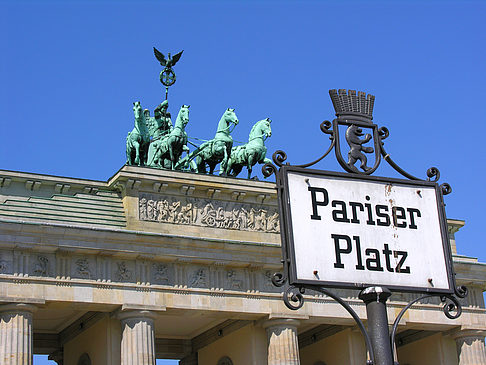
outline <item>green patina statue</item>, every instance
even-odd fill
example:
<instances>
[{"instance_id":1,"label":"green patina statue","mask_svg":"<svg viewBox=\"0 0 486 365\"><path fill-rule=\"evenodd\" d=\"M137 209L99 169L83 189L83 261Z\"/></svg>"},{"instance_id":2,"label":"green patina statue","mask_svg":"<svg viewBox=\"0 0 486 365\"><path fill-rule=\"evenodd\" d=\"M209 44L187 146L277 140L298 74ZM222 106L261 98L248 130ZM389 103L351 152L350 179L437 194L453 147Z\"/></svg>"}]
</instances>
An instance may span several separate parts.
<instances>
[{"instance_id":1,"label":"green patina statue","mask_svg":"<svg viewBox=\"0 0 486 365\"><path fill-rule=\"evenodd\" d=\"M151 142L149 146L148 151L147 165L153 167L163 167L165 166L159 165L155 162L154 154L156 150L159 146L163 139L172 131L173 127L171 120L171 114L167 111L168 107L168 102L169 101L165 100L155 108L154 113L154 117L145 120L151 120L148 124L149 133L151 138ZM148 110L145 111L149 114Z\"/></svg>"},{"instance_id":2,"label":"green patina statue","mask_svg":"<svg viewBox=\"0 0 486 365\"><path fill-rule=\"evenodd\" d=\"M126 148L127 164L130 165L144 166L146 162L150 138L144 114L140 102L138 101L133 103L133 108L135 120L135 126L133 130L127 134Z\"/></svg>"},{"instance_id":3,"label":"green patina statue","mask_svg":"<svg viewBox=\"0 0 486 365\"><path fill-rule=\"evenodd\" d=\"M160 74L160 80L166 88L166 99L155 108L153 118L148 109L143 110L139 101L133 103L135 126L133 130L128 133L126 145L127 164L175 170L195 171L199 173L206 173L209 166L209 174L213 174L217 164L220 164L220 175L227 176L237 176L245 166L248 170L248 178L251 178L252 168L256 163L265 163L271 161L265 157L267 149L264 144L265 140L271 136L271 120L267 118L256 123L251 130L248 143L233 148L233 140L231 133L238 122L234 109L228 108L219 121L216 133L213 139L205 142L199 146L191 143L196 149L190 153L187 146L188 138L185 128L189 120L189 106L183 105L179 111L174 127L172 123L167 100L168 87L175 83L175 74L172 68L178 61L182 55L182 51L171 57L170 52L167 58L154 47L154 53L157 59L164 68ZM187 151L187 157L181 158L183 151Z\"/></svg>"},{"instance_id":4,"label":"green patina statue","mask_svg":"<svg viewBox=\"0 0 486 365\"><path fill-rule=\"evenodd\" d=\"M191 160L195 158L198 173L207 173L206 166L207 164L209 167L209 173L213 174L215 168L218 163L220 163L220 167L221 175L225 175L226 171L226 167L230 156L233 143L233 140L231 136L231 125L235 126L239 123L234 109L228 108L220 119L215 137L211 140L205 142L194 151L190 153L187 157L178 162L177 167L182 166L186 166Z\"/></svg>"},{"instance_id":5,"label":"green patina statue","mask_svg":"<svg viewBox=\"0 0 486 365\"><path fill-rule=\"evenodd\" d=\"M266 163L272 161L266 157L267 148L265 147L264 142L267 138L271 136L271 125L270 127L271 120L267 117L266 119L258 121L252 128L249 135L248 143L239 146L233 147L231 153L225 172L229 176L237 176L241 171L243 167L247 167L249 180L251 178L252 168L256 163Z\"/></svg>"},{"instance_id":6,"label":"green patina statue","mask_svg":"<svg viewBox=\"0 0 486 365\"><path fill-rule=\"evenodd\" d=\"M171 129L167 129L168 133L161 134L152 141L149 148L149 153L148 166L175 170L183 151L189 151L187 145L188 137L185 128L189 120L189 105L183 105L178 114L174 127L170 124Z\"/></svg>"}]
</instances>

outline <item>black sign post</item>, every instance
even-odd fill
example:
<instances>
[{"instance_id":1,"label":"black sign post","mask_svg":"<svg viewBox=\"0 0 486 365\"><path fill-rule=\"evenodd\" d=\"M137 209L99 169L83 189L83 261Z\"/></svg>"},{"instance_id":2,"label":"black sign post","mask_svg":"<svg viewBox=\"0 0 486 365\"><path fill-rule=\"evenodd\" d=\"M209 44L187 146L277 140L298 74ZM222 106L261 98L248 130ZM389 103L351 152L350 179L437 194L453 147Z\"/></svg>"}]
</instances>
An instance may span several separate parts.
<instances>
[{"instance_id":1,"label":"black sign post","mask_svg":"<svg viewBox=\"0 0 486 365\"><path fill-rule=\"evenodd\" d=\"M434 296L441 298L445 315L452 320L461 316L462 308L457 298L465 298L468 289L455 283L443 198L452 191L448 183L438 184L440 176L438 168L429 168L426 180L415 177L399 167L385 150L383 141L390 135L386 127L379 127L371 121L375 96L340 89L329 91L337 117L333 122L325 121L320 126L322 132L330 136L331 144L323 155L311 163L300 165L289 165L285 151L276 151L273 155L273 163L264 164L262 170L265 177L275 174L279 200L283 263L283 272L274 274L272 281L277 287L289 283L282 299L288 308L295 310L303 307L305 290L317 291L330 297L342 305L355 320L364 336L368 353L367 365L393 365L396 331L401 318L412 305L423 299ZM394 291L424 294L406 305L397 317L389 334L386 301ZM360 289L359 297L367 306L368 329L348 303L327 288ZM347 173L330 172L308 168L325 158L334 149L337 161ZM382 159L407 179L399 179L371 176L380 165ZM349 148L345 159L342 155L342 134ZM373 163L368 166L368 156L372 156Z\"/></svg>"}]
</instances>

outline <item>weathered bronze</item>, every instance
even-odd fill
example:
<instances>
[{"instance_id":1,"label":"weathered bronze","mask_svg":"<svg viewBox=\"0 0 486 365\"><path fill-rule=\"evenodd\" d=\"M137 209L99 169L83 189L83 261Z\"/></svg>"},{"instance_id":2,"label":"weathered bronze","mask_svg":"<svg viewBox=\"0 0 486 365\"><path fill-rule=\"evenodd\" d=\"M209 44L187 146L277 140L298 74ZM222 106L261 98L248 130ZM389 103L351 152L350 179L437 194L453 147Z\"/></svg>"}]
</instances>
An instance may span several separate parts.
<instances>
[{"instance_id":1,"label":"weathered bronze","mask_svg":"<svg viewBox=\"0 0 486 365\"><path fill-rule=\"evenodd\" d=\"M175 83L176 79L175 73L172 69L182 56L183 50L172 57L170 53L168 54L167 60L164 55L153 46L154 54L157 59L164 68L160 74L160 80L162 84L166 87L166 101L168 96L168 88Z\"/></svg>"},{"instance_id":2,"label":"weathered bronze","mask_svg":"<svg viewBox=\"0 0 486 365\"><path fill-rule=\"evenodd\" d=\"M205 142L194 151L189 154L186 158L180 161L176 167L187 165L188 162L195 159L198 173L207 173L206 166L207 164L209 167L209 173L212 175L217 164L220 163L220 167L221 175L225 175L226 171L226 167L230 156L233 144L233 140L231 136L231 125L236 126L239 122L234 111L234 109L228 108L223 114L218 124L217 131L213 139Z\"/></svg>"},{"instance_id":3,"label":"weathered bronze","mask_svg":"<svg viewBox=\"0 0 486 365\"><path fill-rule=\"evenodd\" d=\"M135 165L142 166L145 164L150 138L145 119L140 102L138 101L133 103L133 108L135 120L135 126L133 130L128 133L126 145L127 165Z\"/></svg>"},{"instance_id":4,"label":"weathered bronze","mask_svg":"<svg viewBox=\"0 0 486 365\"><path fill-rule=\"evenodd\" d=\"M238 146L232 148L230 157L227 164L225 174L231 176L237 176L241 171L243 167L247 167L249 180L251 178L252 168L256 163L267 163L272 161L266 157L267 149L263 142L271 135L271 125L270 127L271 120L267 117L266 119L258 121L252 128L249 136L248 143Z\"/></svg>"},{"instance_id":5,"label":"weathered bronze","mask_svg":"<svg viewBox=\"0 0 486 365\"><path fill-rule=\"evenodd\" d=\"M170 133L163 135L161 139L153 140L150 146L151 153L149 158L148 165L152 167L161 167L174 170L176 165L184 151L189 151L187 144L188 137L185 128L189 120L189 105L183 105L180 110L177 117L174 128L170 130Z\"/></svg>"},{"instance_id":6,"label":"weathered bronze","mask_svg":"<svg viewBox=\"0 0 486 365\"><path fill-rule=\"evenodd\" d=\"M154 47L154 53L157 59L164 68L160 75L160 80L166 87L166 99L155 108L153 118L148 109L143 110L139 101L134 103L135 127L127 136L126 152L128 165L147 166L154 168L189 171L200 173L206 173L209 166L209 173L213 174L217 164L220 164L220 175L237 176L245 166L248 170L248 178L251 178L252 168L256 163L267 163L271 161L266 156L267 149L264 143L267 138L271 136L271 120L267 118L256 123L251 130L248 143L233 148L232 130L239 122L234 109L228 108L220 119L214 138L199 145L189 142L185 128L189 120L189 106L183 105L180 110L174 127L168 109L167 90L175 81L175 74L171 68L181 59L182 51L173 56L169 52L167 58ZM188 142L196 148L193 152L189 153ZM188 152L185 157L181 158L184 151Z\"/></svg>"}]
</instances>

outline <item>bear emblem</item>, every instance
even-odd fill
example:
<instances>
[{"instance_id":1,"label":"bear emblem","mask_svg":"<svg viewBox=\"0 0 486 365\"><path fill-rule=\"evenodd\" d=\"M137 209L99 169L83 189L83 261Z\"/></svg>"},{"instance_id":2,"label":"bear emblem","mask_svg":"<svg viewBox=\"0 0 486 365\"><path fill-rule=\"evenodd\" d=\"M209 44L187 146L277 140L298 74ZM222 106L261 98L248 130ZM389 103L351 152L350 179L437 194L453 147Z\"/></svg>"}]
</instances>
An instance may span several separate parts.
<instances>
[{"instance_id":1,"label":"bear emblem","mask_svg":"<svg viewBox=\"0 0 486 365\"><path fill-rule=\"evenodd\" d=\"M355 163L359 160L361 163L360 167L366 172L372 168L367 166L367 156L363 153L373 153L375 150L371 147L366 147L362 145L368 142L372 139L370 134L364 135L363 132L361 128L353 124L354 125L349 126L346 132L345 137L347 142L350 147L350 151L348 153L348 166L353 170L357 172L360 171L355 167ZM359 138L365 135L363 139Z\"/></svg>"}]
</instances>

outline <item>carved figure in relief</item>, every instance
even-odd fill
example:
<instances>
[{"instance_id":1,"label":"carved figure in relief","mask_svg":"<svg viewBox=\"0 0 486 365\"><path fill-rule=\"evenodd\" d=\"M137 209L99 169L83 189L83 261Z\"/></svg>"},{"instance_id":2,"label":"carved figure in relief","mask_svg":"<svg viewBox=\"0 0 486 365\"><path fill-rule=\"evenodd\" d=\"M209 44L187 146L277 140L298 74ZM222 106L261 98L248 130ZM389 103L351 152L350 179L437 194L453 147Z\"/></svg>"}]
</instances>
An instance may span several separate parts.
<instances>
[{"instance_id":1,"label":"carved figure in relief","mask_svg":"<svg viewBox=\"0 0 486 365\"><path fill-rule=\"evenodd\" d=\"M192 213L193 207L191 203L189 203L184 206L181 209L177 216L177 222L183 224L190 224L192 219Z\"/></svg>"},{"instance_id":2,"label":"carved figure in relief","mask_svg":"<svg viewBox=\"0 0 486 365\"><path fill-rule=\"evenodd\" d=\"M176 222L177 211L181 203L180 201L175 201L169 206L169 210L168 215L169 215L168 220L169 222L174 223Z\"/></svg>"},{"instance_id":3,"label":"carved figure in relief","mask_svg":"<svg viewBox=\"0 0 486 365\"><path fill-rule=\"evenodd\" d=\"M169 284L168 269L166 265L164 264L154 264L154 281L158 283L165 284Z\"/></svg>"},{"instance_id":4,"label":"carved figure in relief","mask_svg":"<svg viewBox=\"0 0 486 365\"><path fill-rule=\"evenodd\" d=\"M252 207L248 213L248 227L253 230L256 230L255 222L256 222L255 216L256 210L253 208Z\"/></svg>"},{"instance_id":5,"label":"carved figure in relief","mask_svg":"<svg viewBox=\"0 0 486 365\"><path fill-rule=\"evenodd\" d=\"M249 228L248 224L249 212L243 207L241 207L239 215L240 228L243 229Z\"/></svg>"},{"instance_id":6,"label":"carved figure in relief","mask_svg":"<svg viewBox=\"0 0 486 365\"><path fill-rule=\"evenodd\" d=\"M88 260L83 258L84 259L79 259L75 262L77 266L76 270L79 276L89 279L91 278L91 273L89 268L89 264Z\"/></svg>"},{"instance_id":7,"label":"carved figure in relief","mask_svg":"<svg viewBox=\"0 0 486 365\"><path fill-rule=\"evenodd\" d=\"M139 202L139 216L141 220L145 220L188 225L194 225L228 229L260 231L267 232L278 233L280 229L279 223L278 214L275 210L269 211L263 208L259 209L251 208L247 209L244 204L240 204L231 202L220 202L216 205L206 200L194 198L186 198L182 200L172 200L161 198L159 199L141 195Z\"/></svg>"},{"instance_id":8,"label":"carved figure in relief","mask_svg":"<svg viewBox=\"0 0 486 365\"><path fill-rule=\"evenodd\" d=\"M145 198L141 198L139 202L139 214L140 220L145 220L148 218L147 215L147 199Z\"/></svg>"},{"instance_id":9,"label":"carved figure in relief","mask_svg":"<svg viewBox=\"0 0 486 365\"><path fill-rule=\"evenodd\" d=\"M169 214L169 204L167 200L161 200L157 202L158 221L159 221L163 222L168 220Z\"/></svg>"},{"instance_id":10,"label":"carved figure in relief","mask_svg":"<svg viewBox=\"0 0 486 365\"><path fill-rule=\"evenodd\" d=\"M233 226L232 228L236 229L240 229L241 224L240 215L240 210L233 208L231 214L232 212L232 216Z\"/></svg>"},{"instance_id":11,"label":"carved figure in relief","mask_svg":"<svg viewBox=\"0 0 486 365\"><path fill-rule=\"evenodd\" d=\"M204 207L202 211L202 213L201 222L213 228L216 224L216 218L217 214L216 211L211 203L207 203Z\"/></svg>"},{"instance_id":12,"label":"carved figure in relief","mask_svg":"<svg viewBox=\"0 0 486 365\"><path fill-rule=\"evenodd\" d=\"M149 220L156 220L157 218L156 202L154 200L150 199L147 203L147 216Z\"/></svg>"},{"instance_id":13,"label":"carved figure in relief","mask_svg":"<svg viewBox=\"0 0 486 365\"><path fill-rule=\"evenodd\" d=\"M34 265L34 267L33 271L34 275L43 276L47 276L48 274L48 258L44 256L38 256L37 259L38 262Z\"/></svg>"},{"instance_id":14,"label":"carved figure in relief","mask_svg":"<svg viewBox=\"0 0 486 365\"><path fill-rule=\"evenodd\" d=\"M119 262L117 263L118 269L116 275L118 281L123 281L130 280L132 276L132 272L126 266L125 262Z\"/></svg>"},{"instance_id":15,"label":"carved figure in relief","mask_svg":"<svg viewBox=\"0 0 486 365\"><path fill-rule=\"evenodd\" d=\"M229 224L230 223L228 218L226 215L226 213L222 207L220 205L217 210L217 219L218 225L217 223L218 228L228 228Z\"/></svg>"},{"instance_id":16,"label":"carved figure in relief","mask_svg":"<svg viewBox=\"0 0 486 365\"><path fill-rule=\"evenodd\" d=\"M204 269L199 269L195 271L191 279L190 286L196 287L201 286L206 286L206 274Z\"/></svg>"},{"instance_id":17,"label":"carved figure in relief","mask_svg":"<svg viewBox=\"0 0 486 365\"><path fill-rule=\"evenodd\" d=\"M367 166L367 156L363 153L371 153L375 150L371 147L364 147L363 145L371 140L371 134L364 134L361 128L353 124L346 129L345 137L347 142L350 147L350 151L348 153L348 161L347 165L357 170L357 168L353 165L359 160L361 163L360 167L365 171L372 169ZM364 135L363 139L359 138Z\"/></svg>"},{"instance_id":18,"label":"carved figure in relief","mask_svg":"<svg viewBox=\"0 0 486 365\"><path fill-rule=\"evenodd\" d=\"M279 232L280 230L279 221L279 217L277 212L274 213L274 214L267 218L267 231L272 232Z\"/></svg>"},{"instance_id":19,"label":"carved figure in relief","mask_svg":"<svg viewBox=\"0 0 486 365\"><path fill-rule=\"evenodd\" d=\"M242 289L243 285L243 281L237 278L237 274L235 271L231 270L227 272L227 277L231 288L233 288Z\"/></svg>"},{"instance_id":20,"label":"carved figure in relief","mask_svg":"<svg viewBox=\"0 0 486 365\"><path fill-rule=\"evenodd\" d=\"M267 215L266 217L267 211L268 210L260 209L257 215L255 215L255 229L258 230L265 231L267 227Z\"/></svg>"}]
</instances>

